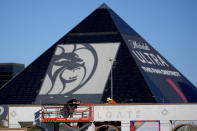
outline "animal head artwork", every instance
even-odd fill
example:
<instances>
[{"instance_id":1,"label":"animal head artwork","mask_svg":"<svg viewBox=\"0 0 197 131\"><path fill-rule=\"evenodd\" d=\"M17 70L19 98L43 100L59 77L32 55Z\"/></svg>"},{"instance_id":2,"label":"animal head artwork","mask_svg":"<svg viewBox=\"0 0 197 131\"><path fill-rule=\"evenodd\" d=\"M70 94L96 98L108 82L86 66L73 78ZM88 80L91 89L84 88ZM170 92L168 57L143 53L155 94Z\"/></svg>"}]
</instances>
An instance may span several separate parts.
<instances>
[{"instance_id":1,"label":"animal head artwork","mask_svg":"<svg viewBox=\"0 0 197 131\"><path fill-rule=\"evenodd\" d=\"M46 94L52 94L50 95L57 94L62 94L71 93L79 89L88 82L93 75L96 69L98 62L98 57L94 48L89 44L84 45L80 44L69 44L65 45L58 45L54 56L53 55L52 63L49 67L48 74L47 74L49 78L51 83L51 87L49 88Z\"/></svg>"}]
</instances>

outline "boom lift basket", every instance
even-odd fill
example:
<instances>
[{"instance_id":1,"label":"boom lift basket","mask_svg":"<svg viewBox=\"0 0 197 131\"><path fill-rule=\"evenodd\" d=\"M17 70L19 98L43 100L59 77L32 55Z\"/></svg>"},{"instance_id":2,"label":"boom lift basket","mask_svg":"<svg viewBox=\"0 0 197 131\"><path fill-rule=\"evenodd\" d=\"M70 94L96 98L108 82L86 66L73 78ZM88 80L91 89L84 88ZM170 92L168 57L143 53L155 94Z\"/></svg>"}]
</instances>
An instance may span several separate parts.
<instances>
[{"instance_id":1,"label":"boom lift basket","mask_svg":"<svg viewBox=\"0 0 197 131\"><path fill-rule=\"evenodd\" d=\"M79 104L76 109L73 109L71 105L70 107L70 104L66 103L68 104L56 105L42 105L41 108L41 122L88 122L93 121L94 117L94 108L93 104Z\"/></svg>"}]
</instances>

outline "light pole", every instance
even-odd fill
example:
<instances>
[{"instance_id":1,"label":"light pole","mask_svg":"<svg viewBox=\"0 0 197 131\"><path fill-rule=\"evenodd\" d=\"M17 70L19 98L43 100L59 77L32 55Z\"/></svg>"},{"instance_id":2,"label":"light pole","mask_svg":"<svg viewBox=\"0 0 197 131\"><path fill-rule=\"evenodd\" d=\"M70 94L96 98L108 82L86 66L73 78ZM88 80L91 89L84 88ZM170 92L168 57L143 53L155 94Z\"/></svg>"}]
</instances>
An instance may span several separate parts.
<instances>
[{"instance_id":1,"label":"light pole","mask_svg":"<svg viewBox=\"0 0 197 131\"><path fill-rule=\"evenodd\" d=\"M164 97L156 96L151 96L154 98L162 100L162 104L163 103L165 102L165 98Z\"/></svg>"},{"instance_id":2,"label":"light pole","mask_svg":"<svg viewBox=\"0 0 197 131\"><path fill-rule=\"evenodd\" d=\"M111 62L111 74L110 72L111 76L111 99L113 99L113 64L115 60L111 58L111 59L108 60Z\"/></svg>"}]
</instances>

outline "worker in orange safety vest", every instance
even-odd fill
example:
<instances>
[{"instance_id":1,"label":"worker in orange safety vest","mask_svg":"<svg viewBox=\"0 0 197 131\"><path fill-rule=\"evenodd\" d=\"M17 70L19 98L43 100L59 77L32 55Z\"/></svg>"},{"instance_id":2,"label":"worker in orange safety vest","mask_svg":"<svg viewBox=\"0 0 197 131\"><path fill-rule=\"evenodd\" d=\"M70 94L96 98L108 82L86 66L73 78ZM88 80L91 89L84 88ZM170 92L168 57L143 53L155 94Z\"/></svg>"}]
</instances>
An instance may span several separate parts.
<instances>
[{"instance_id":1,"label":"worker in orange safety vest","mask_svg":"<svg viewBox=\"0 0 197 131\"><path fill-rule=\"evenodd\" d=\"M107 99L107 103L105 104L117 104L114 100L109 97Z\"/></svg>"}]
</instances>

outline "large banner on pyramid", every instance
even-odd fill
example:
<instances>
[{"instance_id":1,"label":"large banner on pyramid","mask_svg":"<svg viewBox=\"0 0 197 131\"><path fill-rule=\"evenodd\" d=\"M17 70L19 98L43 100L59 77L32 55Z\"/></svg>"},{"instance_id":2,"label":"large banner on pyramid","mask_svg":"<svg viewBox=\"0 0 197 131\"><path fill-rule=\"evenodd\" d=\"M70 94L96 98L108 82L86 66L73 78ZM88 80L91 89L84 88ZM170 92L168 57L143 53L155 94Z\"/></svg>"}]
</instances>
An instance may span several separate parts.
<instances>
[{"instance_id":1,"label":"large banner on pyramid","mask_svg":"<svg viewBox=\"0 0 197 131\"><path fill-rule=\"evenodd\" d=\"M78 99L83 98L83 102L97 101L97 103L101 99L103 92L105 86L110 72L113 60L116 56L120 43L92 43L90 44L64 44L58 45L51 61L40 91L38 97L37 95L36 103L66 103L68 100L73 98ZM89 99L94 95L95 100Z\"/></svg>"},{"instance_id":2,"label":"large banner on pyramid","mask_svg":"<svg viewBox=\"0 0 197 131\"><path fill-rule=\"evenodd\" d=\"M195 93L197 90L197 88L191 83L175 68L160 54L152 47L145 41L142 38L136 37L129 35L123 35L123 37L131 53L137 64L139 69L144 77L145 80L149 86L154 96L158 102L183 102L187 103L189 100L189 102L196 101L197 98Z\"/></svg>"}]
</instances>

